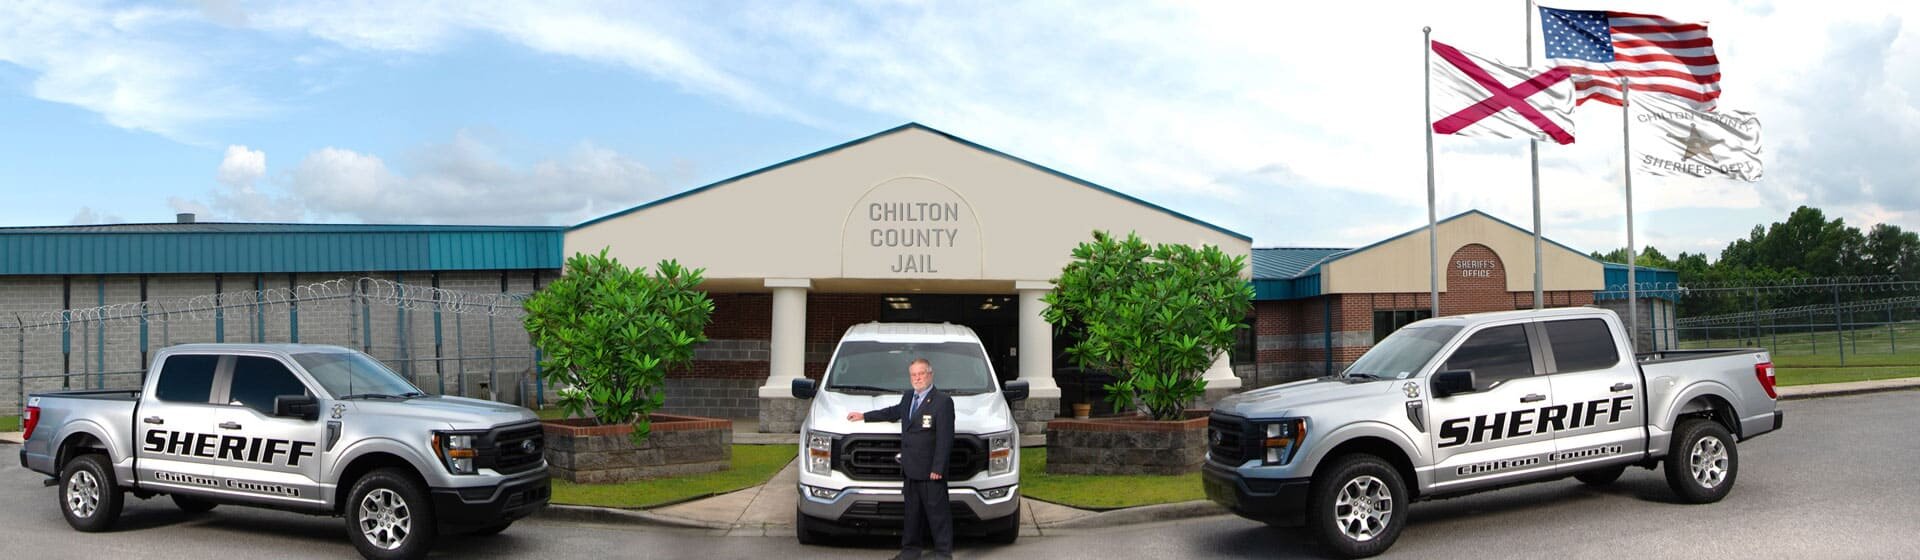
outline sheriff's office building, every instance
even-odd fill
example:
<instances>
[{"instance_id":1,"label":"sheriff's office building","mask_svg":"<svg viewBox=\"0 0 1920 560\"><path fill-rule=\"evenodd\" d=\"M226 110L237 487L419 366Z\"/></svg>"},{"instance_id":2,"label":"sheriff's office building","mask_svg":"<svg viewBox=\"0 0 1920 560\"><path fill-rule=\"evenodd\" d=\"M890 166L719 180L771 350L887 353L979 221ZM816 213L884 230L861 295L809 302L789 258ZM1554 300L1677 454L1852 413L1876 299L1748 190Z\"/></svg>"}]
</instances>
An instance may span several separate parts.
<instances>
[{"instance_id":1,"label":"sheriff's office building","mask_svg":"<svg viewBox=\"0 0 1920 560\"><path fill-rule=\"evenodd\" d=\"M71 331L39 329L9 342L8 316L306 284L339 277L366 277L473 292L526 293L558 277L565 255L605 251L629 266L652 266L665 258L702 269L716 309L693 367L670 374L667 411L759 420L762 431L793 431L806 408L789 394L792 379L820 376L839 336L853 324L871 321L952 322L979 333L1001 378L1027 380L1032 395L1019 416L1029 430L1062 410L1062 386L1073 395L1081 378L1062 353L1074 341L1053 331L1041 316L1050 282L1093 231L1136 232L1147 241L1217 246L1229 254L1250 257L1245 276L1256 290L1252 329L1205 373L1211 396L1337 371L1393 330L1429 314L1428 228L1408 223L1409 232L1360 248L1255 248L1251 237L918 124L909 124L567 228L199 223L0 228L0 385L23 369L30 375L139 369L161 337L150 328L109 321L84 340ZM308 318L234 310L219 320L170 325L166 343L271 340L346 341L355 327L376 335L367 349L434 390L454 371L475 374L473 359L454 366L424 357L450 355L447 346L481 344L471 323L456 337L446 332L449 319L413 305L308 311ZM1444 219L1437 226L1443 315L1532 307L1533 238L1529 232L1476 210ZM1625 300L1602 292L1625 277L1578 251L1548 242L1543 251L1546 304L1554 307L1600 304L1625 309ZM494 325L493 344L504 354L530 355L524 328L509 322ZM1671 304L1643 297L1642 329L1671 318ZM1640 282L1672 282L1672 272L1642 269ZM508 365L524 378L534 365L523 358ZM58 379L32 379L29 388L60 387ZM15 390L0 390L0 403L13 403ZM92 353L75 351L76 344L98 345Z\"/></svg>"}]
</instances>

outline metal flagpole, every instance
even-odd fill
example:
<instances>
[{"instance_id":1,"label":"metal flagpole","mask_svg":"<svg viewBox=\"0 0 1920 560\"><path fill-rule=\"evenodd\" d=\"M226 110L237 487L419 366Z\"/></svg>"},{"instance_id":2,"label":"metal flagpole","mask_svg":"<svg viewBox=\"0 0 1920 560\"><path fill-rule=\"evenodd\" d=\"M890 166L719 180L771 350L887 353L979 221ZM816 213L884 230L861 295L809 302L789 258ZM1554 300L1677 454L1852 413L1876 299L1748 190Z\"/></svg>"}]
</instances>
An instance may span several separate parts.
<instances>
[{"instance_id":1,"label":"metal flagpole","mask_svg":"<svg viewBox=\"0 0 1920 560\"><path fill-rule=\"evenodd\" d=\"M1637 291L1635 275L1637 253L1634 237L1632 197L1632 157L1630 147L1630 125L1631 119L1629 107L1630 86L1626 77L1621 77L1623 123L1623 172L1625 189L1628 250L1627 257L1627 275L1629 310L1628 326L1630 334L1629 343L1637 349L1638 332L1637 325Z\"/></svg>"},{"instance_id":2,"label":"metal flagpole","mask_svg":"<svg viewBox=\"0 0 1920 560\"><path fill-rule=\"evenodd\" d=\"M1433 143L1433 131L1431 115L1431 58L1432 50L1430 36L1431 27L1423 27L1423 40L1427 72L1425 88L1426 107L1423 128L1425 132L1427 173L1427 196L1429 221L1430 269L1430 300L1432 317L1440 317L1438 289L1437 222L1435 212L1435 189Z\"/></svg>"},{"instance_id":3,"label":"metal flagpole","mask_svg":"<svg viewBox=\"0 0 1920 560\"><path fill-rule=\"evenodd\" d=\"M1530 138L1529 149L1532 182L1534 271L1533 276L1533 295L1534 309L1544 308L1543 283L1541 201L1538 156L1539 140ZM1531 32L1533 27L1532 16L1534 12L1532 0L1526 0L1526 39L1527 57L1526 66L1532 69L1533 63L1532 37Z\"/></svg>"}]
</instances>

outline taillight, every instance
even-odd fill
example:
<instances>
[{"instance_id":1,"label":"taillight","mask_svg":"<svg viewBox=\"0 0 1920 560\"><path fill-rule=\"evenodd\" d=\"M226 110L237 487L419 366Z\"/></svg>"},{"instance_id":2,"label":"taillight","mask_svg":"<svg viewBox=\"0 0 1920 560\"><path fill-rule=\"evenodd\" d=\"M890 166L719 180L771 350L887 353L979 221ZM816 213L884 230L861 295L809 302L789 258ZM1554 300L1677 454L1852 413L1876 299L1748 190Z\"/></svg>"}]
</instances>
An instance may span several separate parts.
<instances>
[{"instance_id":1,"label":"taillight","mask_svg":"<svg viewBox=\"0 0 1920 560\"><path fill-rule=\"evenodd\" d=\"M1754 372L1757 379L1771 399L1778 399L1778 394L1776 388L1776 378L1773 365L1769 362L1755 364Z\"/></svg>"},{"instance_id":2,"label":"taillight","mask_svg":"<svg viewBox=\"0 0 1920 560\"><path fill-rule=\"evenodd\" d=\"M39 417L39 407L35 406L29 406L25 410L22 420L23 440L30 439L35 431Z\"/></svg>"}]
</instances>

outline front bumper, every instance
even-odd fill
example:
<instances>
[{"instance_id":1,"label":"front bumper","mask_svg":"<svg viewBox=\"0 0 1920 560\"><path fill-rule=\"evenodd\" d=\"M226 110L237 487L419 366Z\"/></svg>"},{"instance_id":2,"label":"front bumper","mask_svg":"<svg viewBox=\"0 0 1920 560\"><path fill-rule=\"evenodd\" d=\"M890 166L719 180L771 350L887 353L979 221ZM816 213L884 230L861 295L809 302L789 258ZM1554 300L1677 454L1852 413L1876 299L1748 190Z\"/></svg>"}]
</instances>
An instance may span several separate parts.
<instances>
[{"instance_id":1,"label":"front bumper","mask_svg":"<svg viewBox=\"0 0 1920 560\"><path fill-rule=\"evenodd\" d=\"M434 512L441 525L459 527L484 527L512 521L529 515L548 505L552 493L547 468L543 467L529 475L520 477L495 485L454 488L435 488L431 490Z\"/></svg>"},{"instance_id":2,"label":"front bumper","mask_svg":"<svg viewBox=\"0 0 1920 560\"><path fill-rule=\"evenodd\" d=\"M868 533L897 531L903 525L904 497L901 488L849 487L830 500L813 497L800 487L799 512L819 522L829 533ZM956 531L963 534L989 532L996 526L1010 521L1016 523L1020 500L1019 488L1015 484L1002 498L986 499L977 488L949 486L948 494Z\"/></svg>"},{"instance_id":3,"label":"front bumper","mask_svg":"<svg viewBox=\"0 0 1920 560\"><path fill-rule=\"evenodd\" d=\"M1278 526L1304 526L1310 479L1275 479L1242 477L1234 469L1208 462L1203 465L1202 476L1203 486L1208 499L1243 517Z\"/></svg>"}]
</instances>

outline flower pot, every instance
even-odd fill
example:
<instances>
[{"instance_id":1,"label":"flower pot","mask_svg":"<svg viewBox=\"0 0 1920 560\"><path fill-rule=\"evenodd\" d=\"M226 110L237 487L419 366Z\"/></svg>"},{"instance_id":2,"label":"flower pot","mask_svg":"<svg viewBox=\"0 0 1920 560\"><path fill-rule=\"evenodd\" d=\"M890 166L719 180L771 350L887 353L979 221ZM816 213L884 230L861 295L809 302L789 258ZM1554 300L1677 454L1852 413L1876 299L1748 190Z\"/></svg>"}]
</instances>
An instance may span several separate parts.
<instances>
[{"instance_id":1,"label":"flower pot","mask_svg":"<svg viewBox=\"0 0 1920 560\"><path fill-rule=\"evenodd\" d=\"M1073 415L1074 418L1084 420L1090 418L1091 410L1091 403L1075 403L1072 405Z\"/></svg>"}]
</instances>

